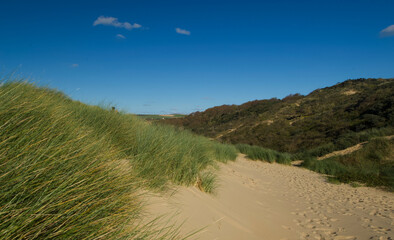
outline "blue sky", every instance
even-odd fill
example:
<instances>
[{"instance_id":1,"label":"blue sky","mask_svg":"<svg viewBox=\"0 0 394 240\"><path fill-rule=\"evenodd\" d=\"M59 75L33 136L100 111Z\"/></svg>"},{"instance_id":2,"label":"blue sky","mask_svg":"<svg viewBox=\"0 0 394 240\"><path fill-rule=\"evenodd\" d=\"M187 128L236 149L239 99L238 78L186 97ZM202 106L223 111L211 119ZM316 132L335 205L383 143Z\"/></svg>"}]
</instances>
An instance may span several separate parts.
<instances>
[{"instance_id":1,"label":"blue sky","mask_svg":"<svg viewBox=\"0 0 394 240\"><path fill-rule=\"evenodd\" d=\"M0 71L2 75L15 71L40 84L61 90L74 99L90 104L112 104L130 113L188 113L223 104L237 104L256 99L281 98L291 93L306 94L315 89L332 85L350 78L394 77L394 0L320 1L251 1L181 0L156 1L152 0L130 1L24 1L14 0L0 2Z\"/></svg>"}]
</instances>

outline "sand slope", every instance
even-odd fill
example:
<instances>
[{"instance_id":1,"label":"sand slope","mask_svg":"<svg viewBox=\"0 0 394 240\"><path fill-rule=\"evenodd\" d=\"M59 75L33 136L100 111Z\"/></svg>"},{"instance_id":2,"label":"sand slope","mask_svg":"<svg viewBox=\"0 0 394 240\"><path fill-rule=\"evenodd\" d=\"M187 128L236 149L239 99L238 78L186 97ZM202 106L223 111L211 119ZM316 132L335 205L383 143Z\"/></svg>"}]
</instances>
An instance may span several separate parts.
<instances>
[{"instance_id":1,"label":"sand slope","mask_svg":"<svg viewBox=\"0 0 394 240\"><path fill-rule=\"evenodd\" d=\"M152 196L147 200L150 204L149 209L150 216L157 216L164 213L178 212L178 216L170 218L173 223L185 221L181 230L183 237L195 229L206 227L191 239L265 239L269 240L282 239L394 239L394 194L371 188L361 187L357 189L345 184L337 185L326 183L324 177L311 171L295 167L247 160L241 155L237 161L226 165L222 164L219 172L220 184L217 195L213 196L202 192L193 187L180 187L175 195L166 197Z\"/></svg>"}]
</instances>

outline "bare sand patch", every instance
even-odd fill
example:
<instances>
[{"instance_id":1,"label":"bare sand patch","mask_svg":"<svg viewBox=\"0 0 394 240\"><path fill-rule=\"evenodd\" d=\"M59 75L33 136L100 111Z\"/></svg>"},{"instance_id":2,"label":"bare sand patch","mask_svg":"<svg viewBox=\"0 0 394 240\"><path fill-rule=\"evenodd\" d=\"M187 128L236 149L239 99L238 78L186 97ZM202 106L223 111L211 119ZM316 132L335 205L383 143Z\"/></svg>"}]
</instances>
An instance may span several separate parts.
<instances>
[{"instance_id":1,"label":"bare sand patch","mask_svg":"<svg viewBox=\"0 0 394 240\"><path fill-rule=\"evenodd\" d=\"M350 154L363 148L363 146L369 141L365 141L355 145L342 150L340 150L332 152L320 157L317 157L317 160L321 160L335 156L341 156L345 155ZM376 137L378 138L387 139L389 140L394 138L394 135L390 135L392 136Z\"/></svg>"},{"instance_id":2,"label":"bare sand patch","mask_svg":"<svg viewBox=\"0 0 394 240\"><path fill-rule=\"evenodd\" d=\"M152 217L167 213L171 215L168 222L184 223L180 232L185 236L197 229L203 229L191 239L265 239L269 240L282 239L393 239L394 215L394 194L377 189L364 187L355 188L344 184L336 185L328 183L322 175L297 167L265 163L258 161L250 161L241 156L236 161L226 164L221 164L219 173L220 185L216 196L204 193L193 187L179 187L176 193L170 196L150 196L147 200L149 204L148 212ZM177 211L178 215L172 216Z\"/></svg>"},{"instance_id":3,"label":"bare sand patch","mask_svg":"<svg viewBox=\"0 0 394 240\"><path fill-rule=\"evenodd\" d=\"M332 152L323 156L317 158L317 160L321 160L332 157L337 156L341 156L349 154L359 150L367 143L367 141L355 145L351 147L345 149Z\"/></svg>"},{"instance_id":4,"label":"bare sand patch","mask_svg":"<svg viewBox=\"0 0 394 240\"><path fill-rule=\"evenodd\" d=\"M356 90L349 90L342 93L345 95L349 95L347 96L352 95L353 95L359 92L355 91Z\"/></svg>"}]
</instances>

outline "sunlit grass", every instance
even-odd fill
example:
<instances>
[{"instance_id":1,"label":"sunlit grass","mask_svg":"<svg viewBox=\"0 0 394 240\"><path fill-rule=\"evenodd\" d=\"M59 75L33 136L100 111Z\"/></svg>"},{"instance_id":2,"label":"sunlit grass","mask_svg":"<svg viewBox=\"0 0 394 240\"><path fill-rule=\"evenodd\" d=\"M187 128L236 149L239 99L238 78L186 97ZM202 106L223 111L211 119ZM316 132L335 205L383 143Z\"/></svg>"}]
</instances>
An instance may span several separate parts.
<instances>
[{"instance_id":1,"label":"sunlit grass","mask_svg":"<svg viewBox=\"0 0 394 240\"><path fill-rule=\"evenodd\" d=\"M287 164L287 165L291 163L291 154L286 153L282 153L274 150L265 148L258 146L253 146L245 144L237 144L236 147L240 152L244 154L249 158L253 160L259 160L268 162L272 163L275 162L283 164Z\"/></svg>"},{"instance_id":2,"label":"sunlit grass","mask_svg":"<svg viewBox=\"0 0 394 240\"><path fill-rule=\"evenodd\" d=\"M204 191L210 192L214 182L211 173L200 173L215 163L215 157L222 161L234 158L235 149L213 143L208 139L169 127L150 124L134 116L95 106L90 106L71 100L63 94L54 90L39 88L27 83L17 82L6 82L0 88L0 239L129 239L133 238L148 239L170 239L176 237L176 230L161 231L137 224L141 221L141 202L139 194L141 188L164 189L171 183L187 185L194 185L199 178Z\"/></svg>"}]
</instances>

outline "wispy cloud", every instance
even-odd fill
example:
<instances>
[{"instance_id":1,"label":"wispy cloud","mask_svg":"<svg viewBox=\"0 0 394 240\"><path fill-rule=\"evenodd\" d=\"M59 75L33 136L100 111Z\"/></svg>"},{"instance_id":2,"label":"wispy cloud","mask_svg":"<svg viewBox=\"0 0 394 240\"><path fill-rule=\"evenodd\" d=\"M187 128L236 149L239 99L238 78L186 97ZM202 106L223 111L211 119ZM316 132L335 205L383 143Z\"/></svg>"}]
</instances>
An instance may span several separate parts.
<instances>
[{"instance_id":1,"label":"wispy cloud","mask_svg":"<svg viewBox=\"0 0 394 240\"><path fill-rule=\"evenodd\" d=\"M126 39L126 37L125 36L121 34L117 34L116 37L119 39Z\"/></svg>"},{"instance_id":2,"label":"wispy cloud","mask_svg":"<svg viewBox=\"0 0 394 240\"><path fill-rule=\"evenodd\" d=\"M394 25L391 25L381 31L380 34L381 38L382 37L394 36Z\"/></svg>"},{"instance_id":3,"label":"wispy cloud","mask_svg":"<svg viewBox=\"0 0 394 240\"><path fill-rule=\"evenodd\" d=\"M72 69L73 68L75 68L79 67L79 64L73 63L75 64L71 64Z\"/></svg>"},{"instance_id":4,"label":"wispy cloud","mask_svg":"<svg viewBox=\"0 0 394 240\"><path fill-rule=\"evenodd\" d=\"M179 28L176 28L175 30L178 34L189 35L191 34L191 32L187 30Z\"/></svg>"},{"instance_id":5,"label":"wispy cloud","mask_svg":"<svg viewBox=\"0 0 394 240\"><path fill-rule=\"evenodd\" d=\"M128 30L131 30L135 28L139 28L143 27L139 24L135 23L132 24L128 22L119 22L118 19L119 18L101 16L94 21L93 26L102 25L109 26L113 26L119 28L124 28Z\"/></svg>"}]
</instances>

